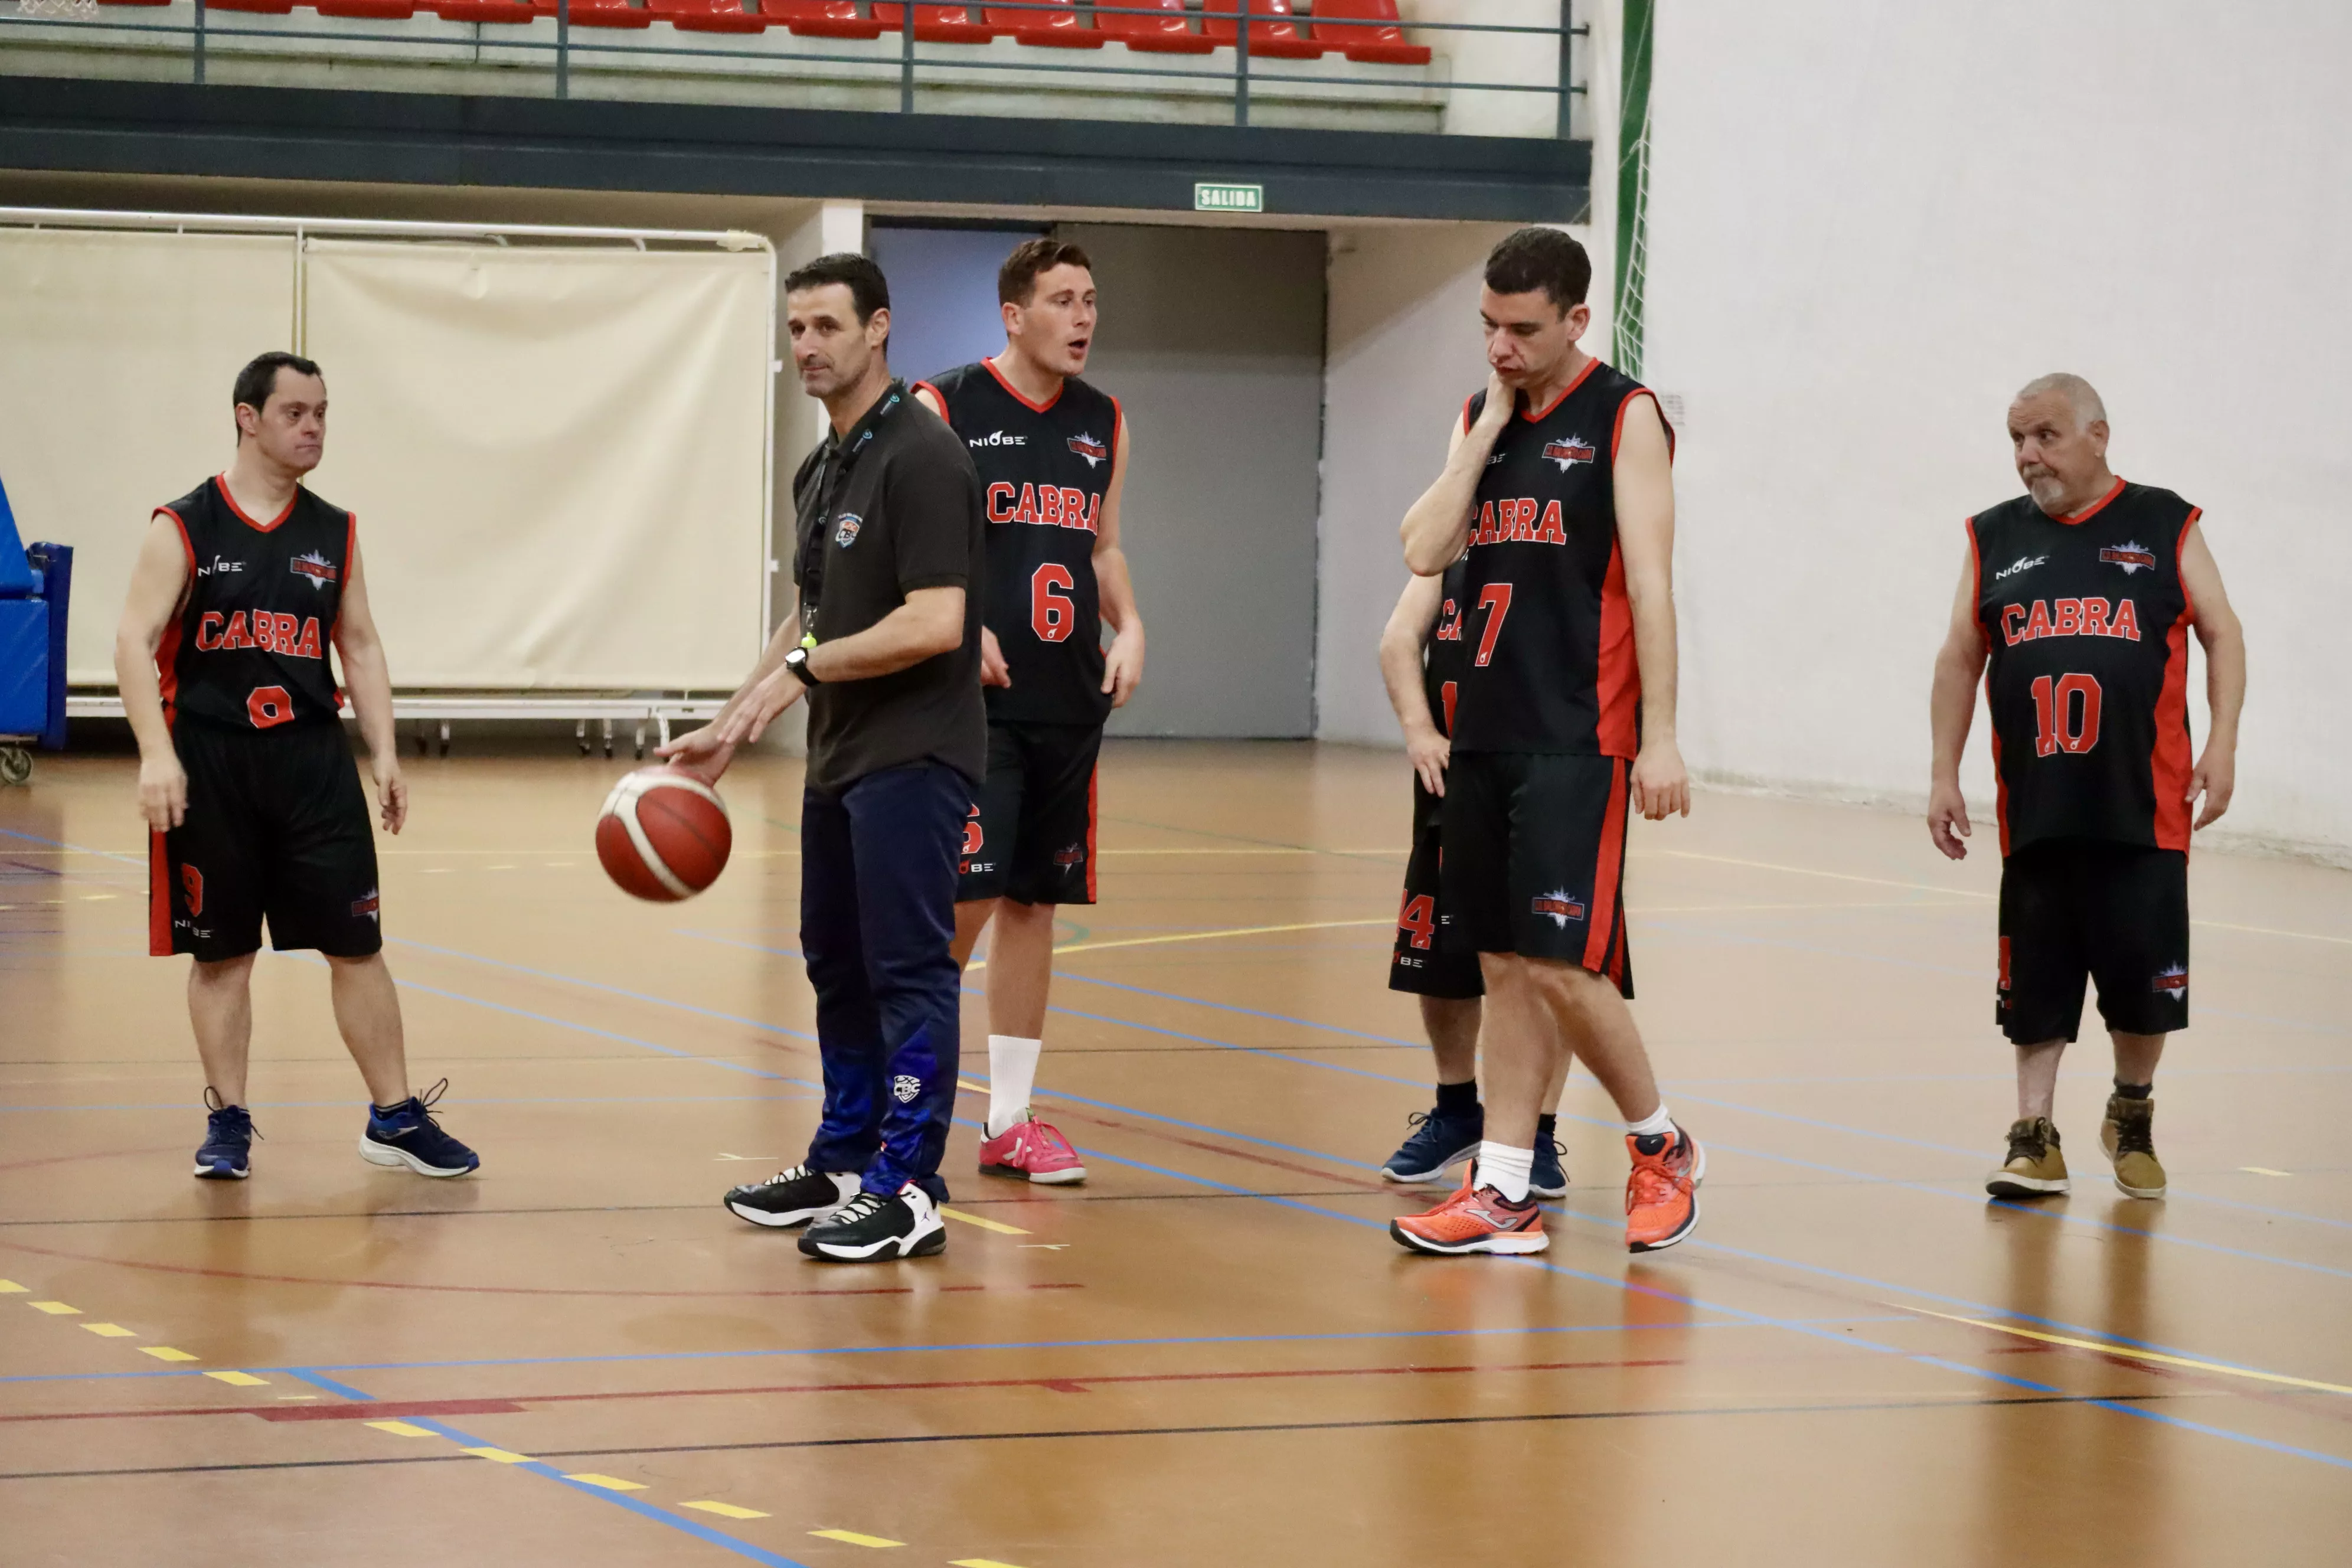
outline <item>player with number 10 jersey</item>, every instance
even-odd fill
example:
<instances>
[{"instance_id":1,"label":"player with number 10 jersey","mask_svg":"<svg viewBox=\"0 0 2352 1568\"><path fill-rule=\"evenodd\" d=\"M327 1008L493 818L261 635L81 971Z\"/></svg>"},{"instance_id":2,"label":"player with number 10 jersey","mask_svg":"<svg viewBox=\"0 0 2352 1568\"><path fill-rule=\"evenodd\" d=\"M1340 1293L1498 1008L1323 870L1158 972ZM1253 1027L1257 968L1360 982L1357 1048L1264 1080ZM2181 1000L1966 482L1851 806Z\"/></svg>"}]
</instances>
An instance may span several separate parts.
<instances>
[{"instance_id":1,"label":"player with number 10 jersey","mask_svg":"<svg viewBox=\"0 0 2352 1568\"><path fill-rule=\"evenodd\" d=\"M961 856L956 957L967 961L985 927L994 924L987 971L992 1097L981 1163L982 1172L1054 1184L1084 1180L1085 1169L1061 1133L1031 1115L1028 1103L1042 1045L1056 907L1096 901L1096 772L1105 721L1132 692L1143 668L1143 634L1120 545L1120 500L1129 458L1129 428L1118 401L1081 380L1098 319L1090 258L1078 246L1045 237L1018 246L999 272L1005 352L918 384L915 394L964 440L984 487L987 521L982 678L990 719L986 775L973 806ZM1101 637L1106 622L1116 635L1107 649Z\"/></svg>"}]
</instances>

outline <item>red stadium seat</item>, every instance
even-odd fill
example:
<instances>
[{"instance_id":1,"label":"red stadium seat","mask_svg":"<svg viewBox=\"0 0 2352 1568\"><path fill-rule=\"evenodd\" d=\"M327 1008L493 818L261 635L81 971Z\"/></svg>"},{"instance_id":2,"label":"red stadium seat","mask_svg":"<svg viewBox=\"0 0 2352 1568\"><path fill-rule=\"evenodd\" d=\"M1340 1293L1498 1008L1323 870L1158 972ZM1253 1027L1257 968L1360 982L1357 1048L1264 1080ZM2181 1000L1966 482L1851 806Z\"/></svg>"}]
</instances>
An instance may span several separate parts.
<instances>
[{"instance_id":1,"label":"red stadium seat","mask_svg":"<svg viewBox=\"0 0 2352 1568\"><path fill-rule=\"evenodd\" d=\"M1430 47L1407 43L1400 25L1396 0L1316 0L1311 28L1315 40L1339 50L1352 62L1427 66L1433 58Z\"/></svg>"},{"instance_id":2,"label":"red stadium seat","mask_svg":"<svg viewBox=\"0 0 2352 1568\"><path fill-rule=\"evenodd\" d=\"M648 0L648 9L653 16L668 20L674 28L687 31L746 34L764 31L769 23L763 16L744 12L740 0Z\"/></svg>"},{"instance_id":3,"label":"red stadium seat","mask_svg":"<svg viewBox=\"0 0 2352 1568\"><path fill-rule=\"evenodd\" d=\"M207 0L207 9L268 15L288 15L293 7L291 0Z\"/></svg>"},{"instance_id":4,"label":"red stadium seat","mask_svg":"<svg viewBox=\"0 0 2352 1568\"><path fill-rule=\"evenodd\" d=\"M862 17L854 0L761 0L761 10L772 21L783 23L796 36L869 39L880 37L884 29L880 23Z\"/></svg>"},{"instance_id":5,"label":"red stadium seat","mask_svg":"<svg viewBox=\"0 0 2352 1568\"><path fill-rule=\"evenodd\" d=\"M1327 47L1305 37L1289 0L1248 0L1252 17L1248 48L1253 56L1277 58L1314 58L1325 54ZM1238 22L1221 18L1238 17L1242 0L1205 0L1204 35L1218 43L1237 44Z\"/></svg>"},{"instance_id":6,"label":"red stadium seat","mask_svg":"<svg viewBox=\"0 0 2352 1568\"><path fill-rule=\"evenodd\" d=\"M445 20L479 24L528 24L549 12L524 0L431 0L430 9Z\"/></svg>"},{"instance_id":7,"label":"red stadium seat","mask_svg":"<svg viewBox=\"0 0 2352 1568\"><path fill-rule=\"evenodd\" d=\"M569 18L572 26L615 28L646 28L651 26L654 15L651 11L638 8L626 0L569 0ZM537 8L543 14L555 8L543 3Z\"/></svg>"},{"instance_id":8,"label":"red stadium seat","mask_svg":"<svg viewBox=\"0 0 2352 1568\"><path fill-rule=\"evenodd\" d=\"M374 20L404 20L413 18L417 8L417 0L316 0L315 10L321 16Z\"/></svg>"},{"instance_id":9,"label":"red stadium seat","mask_svg":"<svg viewBox=\"0 0 2352 1568\"><path fill-rule=\"evenodd\" d=\"M1024 46L1089 48L1100 48L1107 40L1102 33L1081 27L1073 0L1040 0L1040 3L1060 7L1060 13L992 5L982 6L983 20L999 34L1009 34Z\"/></svg>"},{"instance_id":10,"label":"red stadium seat","mask_svg":"<svg viewBox=\"0 0 2352 1568\"><path fill-rule=\"evenodd\" d=\"M1130 50L1180 54L1211 54L1216 44L1191 31L1185 0L1115 0L1116 4L1131 11L1154 10L1164 15L1123 14L1097 9L1095 25L1098 33L1121 39Z\"/></svg>"},{"instance_id":11,"label":"red stadium seat","mask_svg":"<svg viewBox=\"0 0 2352 1568\"><path fill-rule=\"evenodd\" d=\"M171 4L171 0L97 0L100 5L163 5Z\"/></svg>"},{"instance_id":12,"label":"red stadium seat","mask_svg":"<svg viewBox=\"0 0 2352 1568\"><path fill-rule=\"evenodd\" d=\"M913 6L915 37L919 41L936 42L986 43L995 36L995 28L970 21L969 8L964 5L917 4ZM904 26L905 5L878 0L872 6L873 19L882 24L886 32L898 32Z\"/></svg>"}]
</instances>

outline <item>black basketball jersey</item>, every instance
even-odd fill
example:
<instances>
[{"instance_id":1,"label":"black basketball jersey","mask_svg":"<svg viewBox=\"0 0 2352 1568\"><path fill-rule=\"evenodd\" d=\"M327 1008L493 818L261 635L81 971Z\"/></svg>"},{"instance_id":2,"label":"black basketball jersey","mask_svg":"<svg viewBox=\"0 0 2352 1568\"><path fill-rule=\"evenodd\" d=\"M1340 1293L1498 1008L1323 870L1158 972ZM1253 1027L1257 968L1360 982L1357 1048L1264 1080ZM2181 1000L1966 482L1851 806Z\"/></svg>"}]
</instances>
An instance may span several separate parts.
<instances>
[{"instance_id":1,"label":"black basketball jersey","mask_svg":"<svg viewBox=\"0 0 2352 1568\"><path fill-rule=\"evenodd\" d=\"M1111 709L1105 692L1099 593L1092 560L1100 512L1113 474L1121 420L1118 400L1073 377L1046 405L1034 404L1007 382L990 361L955 368L925 384L941 401L949 425L964 439L984 487L987 510L984 625L996 636L1013 685L985 690L991 720L1099 725Z\"/></svg>"},{"instance_id":2,"label":"black basketball jersey","mask_svg":"<svg viewBox=\"0 0 2352 1568\"><path fill-rule=\"evenodd\" d=\"M178 614L166 626L156 657L167 721L184 710L214 721L255 729L336 720L341 700L329 656L353 548L356 518L299 488L281 515L264 522L244 514L218 477L156 511L179 526L191 574Z\"/></svg>"},{"instance_id":3,"label":"black basketball jersey","mask_svg":"<svg viewBox=\"0 0 2352 1568\"><path fill-rule=\"evenodd\" d=\"M1496 445L1477 488L1461 600L1466 664L1462 674L1453 740L1464 751L1598 754L1632 758L1638 748L1640 683L1613 500L1613 469L1625 412L1634 399L1654 395L1635 381L1596 359L1543 411L1519 408ZM1475 423L1486 401L1483 391L1465 405L1464 428Z\"/></svg>"},{"instance_id":4,"label":"black basketball jersey","mask_svg":"<svg viewBox=\"0 0 2352 1568\"><path fill-rule=\"evenodd\" d=\"M2118 481L2101 500L2076 515L2051 518L2029 497L2020 497L1969 519L1979 621L1991 650L1985 681L1999 785L1997 808L2003 855L2042 840L2083 837L2187 851L2191 822L2185 795L2192 765L2187 705L2187 639L2191 606L2179 570L2181 546L2200 511L2171 491Z\"/></svg>"},{"instance_id":5,"label":"black basketball jersey","mask_svg":"<svg viewBox=\"0 0 2352 1568\"><path fill-rule=\"evenodd\" d=\"M1469 661L1464 633L1464 585L1468 573L1466 557L1449 566L1442 577L1440 611L1424 650L1424 689L1427 704L1441 733L1453 736L1463 673Z\"/></svg>"}]
</instances>

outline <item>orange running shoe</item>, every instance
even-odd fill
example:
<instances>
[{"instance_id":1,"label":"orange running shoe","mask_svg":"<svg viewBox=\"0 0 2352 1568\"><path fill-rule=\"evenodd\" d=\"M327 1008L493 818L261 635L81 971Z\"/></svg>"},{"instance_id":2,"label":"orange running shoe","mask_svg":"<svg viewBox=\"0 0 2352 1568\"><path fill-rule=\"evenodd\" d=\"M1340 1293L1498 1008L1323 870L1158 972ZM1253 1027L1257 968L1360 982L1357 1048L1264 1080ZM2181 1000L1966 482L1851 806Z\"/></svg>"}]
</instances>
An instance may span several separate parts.
<instances>
[{"instance_id":1,"label":"orange running shoe","mask_svg":"<svg viewBox=\"0 0 2352 1568\"><path fill-rule=\"evenodd\" d=\"M1531 1197L1521 1205L1510 1205L1493 1187L1475 1187L1475 1163L1465 1173L1462 1186L1431 1212L1393 1219L1390 1230L1394 1240L1409 1249L1441 1255L1475 1253L1525 1254L1545 1251L1549 1244L1538 1205Z\"/></svg>"},{"instance_id":2,"label":"orange running shoe","mask_svg":"<svg viewBox=\"0 0 2352 1568\"><path fill-rule=\"evenodd\" d=\"M1672 1135L1626 1136L1632 1164L1626 1193L1628 1249L1636 1253L1662 1249L1684 1240L1695 1227L1698 1216L1697 1188L1706 1171L1704 1149L1677 1125ZM1655 1142L1657 1148L1646 1151L1642 1145Z\"/></svg>"}]
</instances>

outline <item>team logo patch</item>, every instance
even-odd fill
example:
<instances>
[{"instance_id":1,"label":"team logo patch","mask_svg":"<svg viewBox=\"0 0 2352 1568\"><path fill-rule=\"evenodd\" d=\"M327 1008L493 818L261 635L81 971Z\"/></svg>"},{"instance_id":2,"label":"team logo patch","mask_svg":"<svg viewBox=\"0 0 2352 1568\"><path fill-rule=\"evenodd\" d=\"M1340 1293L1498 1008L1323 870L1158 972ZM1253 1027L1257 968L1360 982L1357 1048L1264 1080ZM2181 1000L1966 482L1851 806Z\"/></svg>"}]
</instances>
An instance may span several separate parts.
<instances>
[{"instance_id":1,"label":"team logo patch","mask_svg":"<svg viewBox=\"0 0 2352 1568\"><path fill-rule=\"evenodd\" d=\"M1571 921L1583 921L1587 916L1586 906L1561 889L1538 896L1531 900L1531 913L1550 918L1560 930Z\"/></svg>"},{"instance_id":2,"label":"team logo patch","mask_svg":"<svg viewBox=\"0 0 2352 1568\"><path fill-rule=\"evenodd\" d=\"M892 1083L892 1093L895 1100L901 1104L911 1104L922 1091L922 1083L919 1077L902 1074L895 1077Z\"/></svg>"},{"instance_id":3,"label":"team logo patch","mask_svg":"<svg viewBox=\"0 0 2352 1568\"><path fill-rule=\"evenodd\" d=\"M1993 581L2000 581L2046 563L2048 556L2021 558L1993 574Z\"/></svg>"},{"instance_id":4,"label":"team logo patch","mask_svg":"<svg viewBox=\"0 0 2352 1568\"><path fill-rule=\"evenodd\" d=\"M2099 558L2103 563L2119 565L2128 576L2142 569L2154 570L2158 563L2154 552L2135 542L2128 542L2119 546L2102 548Z\"/></svg>"},{"instance_id":5,"label":"team logo patch","mask_svg":"<svg viewBox=\"0 0 2352 1568\"><path fill-rule=\"evenodd\" d=\"M1109 450L1104 443L1089 435L1081 435L1068 439L1067 446L1071 452L1083 458L1092 468L1109 457Z\"/></svg>"},{"instance_id":6,"label":"team logo patch","mask_svg":"<svg viewBox=\"0 0 2352 1568\"><path fill-rule=\"evenodd\" d=\"M1573 437L1566 440L1547 442L1541 454L1542 459L1556 462L1564 474L1576 463L1591 464L1596 460L1597 453L1593 446L1580 437Z\"/></svg>"},{"instance_id":7,"label":"team logo patch","mask_svg":"<svg viewBox=\"0 0 2352 1568\"><path fill-rule=\"evenodd\" d=\"M369 918L373 920L380 919L380 898L378 890L373 889L362 897L352 901L351 908L351 916Z\"/></svg>"},{"instance_id":8,"label":"team logo patch","mask_svg":"<svg viewBox=\"0 0 2352 1568\"><path fill-rule=\"evenodd\" d=\"M1087 855L1083 845L1074 844L1053 855L1053 862L1056 868L1066 869L1073 868L1084 863Z\"/></svg>"},{"instance_id":9,"label":"team logo patch","mask_svg":"<svg viewBox=\"0 0 2352 1568\"><path fill-rule=\"evenodd\" d=\"M2185 1000L2188 989L2188 972L2185 965L2176 964L2160 972L2153 977L2151 987L2153 992Z\"/></svg>"},{"instance_id":10,"label":"team logo patch","mask_svg":"<svg viewBox=\"0 0 2352 1568\"><path fill-rule=\"evenodd\" d=\"M835 543L839 547L845 549L853 545L862 528L862 518L857 514L845 513L836 520Z\"/></svg>"},{"instance_id":11,"label":"team logo patch","mask_svg":"<svg viewBox=\"0 0 2352 1568\"><path fill-rule=\"evenodd\" d=\"M289 560L289 570L293 574L309 579L315 588L320 589L338 581L338 571L335 565L321 555L314 552Z\"/></svg>"}]
</instances>

